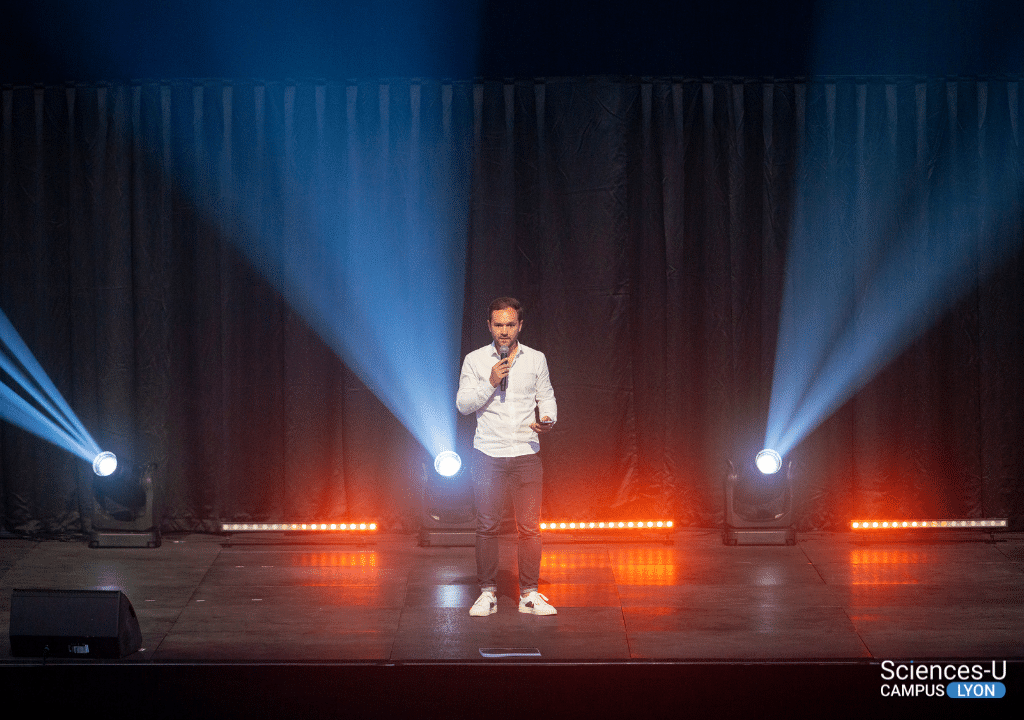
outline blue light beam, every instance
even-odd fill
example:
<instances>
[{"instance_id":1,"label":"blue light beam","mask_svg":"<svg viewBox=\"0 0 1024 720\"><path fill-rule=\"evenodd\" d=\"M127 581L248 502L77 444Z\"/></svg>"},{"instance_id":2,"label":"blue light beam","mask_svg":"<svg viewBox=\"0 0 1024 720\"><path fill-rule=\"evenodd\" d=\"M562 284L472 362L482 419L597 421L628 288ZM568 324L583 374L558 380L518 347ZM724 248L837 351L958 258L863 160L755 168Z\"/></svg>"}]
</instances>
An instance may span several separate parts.
<instances>
[{"instance_id":1,"label":"blue light beam","mask_svg":"<svg viewBox=\"0 0 1024 720\"><path fill-rule=\"evenodd\" d=\"M291 245L289 256L278 274L279 288L292 306L433 456L455 447L455 375L459 359L465 256L461 242L443 240L423 230L433 219L418 228L411 222L400 229L382 227L373 214L358 210L343 227L324 228L307 244Z\"/></svg>"},{"instance_id":2,"label":"blue light beam","mask_svg":"<svg viewBox=\"0 0 1024 720\"><path fill-rule=\"evenodd\" d=\"M228 217L246 230L227 236L308 324L433 456L456 447L455 397L460 353L470 189L470 128L457 126L452 84L411 83L400 94L384 84L326 85L313 88L315 113L336 107L336 115L318 117L315 134L303 135L294 130L302 105L295 89L286 89L273 113L283 113L284 122L239 141L219 158L183 157L197 202L225 222ZM255 94L267 116L271 114L270 102L261 89ZM267 168L256 182L245 172L255 164ZM220 168L212 187L203 167ZM215 208L210 199L226 197L226 202ZM428 112L441 114L425 122Z\"/></svg>"},{"instance_id":3,"label":"blue light beam","mask_svg":"<svg viewBox=\"0 0 1024 720\"><path fill-rule=\"evenodd\" d=\"M950 309L965 292L1020 249L1021 238L1001 224L1015 206L1019 184L1010 176L977 192L946 190L930 194L909 182L903 194L880 182L862 190L857 226L866 230L845 241L826 207L827 191L817 196L803 195L797 211L796 231L790 244L765 445L785 455ZM970 177L965 169L947 168L950 177ZM866 218L884 218L882 224Z\"/></svg>"},{"instance_id":4,"label":"blue light beam","mask_svg":"<svg viewBox=\"0 0 1024 720\"><path fill-rule=\"evenodd\" d=\"M6 384L0 383L0 417L54 444L91 463L101 451L98 445L84 427L32 354L4 313L0 310L0 367L39 406L34 405Z\"/></svg>"}]
</instances>

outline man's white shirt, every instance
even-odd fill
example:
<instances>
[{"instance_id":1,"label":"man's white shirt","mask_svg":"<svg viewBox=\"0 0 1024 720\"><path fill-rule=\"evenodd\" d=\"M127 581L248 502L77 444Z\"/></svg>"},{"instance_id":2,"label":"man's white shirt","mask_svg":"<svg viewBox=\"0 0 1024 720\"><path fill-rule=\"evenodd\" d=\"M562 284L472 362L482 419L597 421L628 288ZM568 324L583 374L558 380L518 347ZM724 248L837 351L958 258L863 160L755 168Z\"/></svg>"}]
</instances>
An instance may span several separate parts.
<instances>
[{"instance_id":1,"label":"man's white shirt","mask_svg":"<svg viewBox=\"0 0 1024 720\"><path fill-rule=\"evenodd\" d=\"M545 357L542 352L525 346L520 341L508 377L508 387L505 393L490 384L491 369L501 358L494 343L467 354L463 363L457 396L457 408L463 414L476 413L477 425L473 447L492 457L513 457L539 452L538 434L528 426L536 420L533 408L538 407L539 416L556 420L557 408Z\"/></svg>"}]
</instances>

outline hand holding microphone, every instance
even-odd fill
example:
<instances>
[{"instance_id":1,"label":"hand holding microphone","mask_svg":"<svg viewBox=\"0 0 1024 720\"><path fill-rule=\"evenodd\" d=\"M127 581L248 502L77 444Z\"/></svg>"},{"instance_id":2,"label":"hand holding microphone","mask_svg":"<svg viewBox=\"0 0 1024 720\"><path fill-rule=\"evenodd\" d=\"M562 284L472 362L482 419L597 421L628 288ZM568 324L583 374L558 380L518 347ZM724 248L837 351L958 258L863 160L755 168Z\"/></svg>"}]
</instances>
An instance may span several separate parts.
<instances>
[{"instance_id":1,"label":"hand holding microphone","mask_svg":"<svg viewBox=\"0 0 1024 720\"><path fill-rule=\"evenodd\" d=\"M509 347L504 345L499 348L500 361L492 367L490 381L492 387L497 387L500 383L500 391L507 391L508 378L508 374L510 370L511 362L509 359Z\"/></svg>"}]
</instances>

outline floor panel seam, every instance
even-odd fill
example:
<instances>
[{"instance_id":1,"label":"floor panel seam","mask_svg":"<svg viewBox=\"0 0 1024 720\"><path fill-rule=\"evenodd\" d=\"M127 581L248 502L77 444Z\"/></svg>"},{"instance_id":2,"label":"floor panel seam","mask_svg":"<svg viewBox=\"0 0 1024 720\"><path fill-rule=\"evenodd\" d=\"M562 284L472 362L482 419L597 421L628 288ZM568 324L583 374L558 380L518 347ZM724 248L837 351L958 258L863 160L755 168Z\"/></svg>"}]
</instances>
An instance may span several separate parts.
<instances>
[{"instance_id":1,"label":"floor panel seam","mask_svg":"<svg viewBox=\"0 0 1024 720\"><path fill-rule=\"evenodd\" d=\"M174 630L178 622L186 609L195 597L204 582L209 575L224 549L222 544L218 549L216 554L212 558L203 574L196 583L191 594L189 596L170 625L169 629L163 636L154 648L152 654L154 657L166 639Z\"/></svg>"},{"instance_id":2,"label":"floor panel seam","mask_svg":"<svg viewBox=\"0 0 1024 720\"><path fill-rule=\"evenodd\" d=\"M822 574L819 568L807 554L806 550L801 546L801 551L807 559L814 569L816 573L830 593L836 600L838 605L849 622L862 646L868 653L869 657L876 658L854 622L849 610L837 595L831 586Z\"/></svg>"}]
</instances>

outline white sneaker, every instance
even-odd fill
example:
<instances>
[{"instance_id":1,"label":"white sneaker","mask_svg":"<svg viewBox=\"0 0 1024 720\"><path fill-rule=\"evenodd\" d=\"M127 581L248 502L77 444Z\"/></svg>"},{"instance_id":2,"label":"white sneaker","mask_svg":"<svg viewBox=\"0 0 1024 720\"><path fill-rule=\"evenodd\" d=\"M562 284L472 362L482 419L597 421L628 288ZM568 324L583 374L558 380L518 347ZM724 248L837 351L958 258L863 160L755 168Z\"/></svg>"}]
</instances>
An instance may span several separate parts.
<instances>
[{"instance_id":1,"label":"white sneaker","mask_svg":"<svg viewBox=\"0 0 1024 720\"><path fill-rule=\"evenodd\" d=\"M497 609L497 599L494 593L489 591L483 591L469 611L470 616L478 617L485 616L496 613Z\"/></svg>"},{"instance_id":2,"label":"white sneaker","mask_svg":"<svg viewBox=\"0 0 1024 720\"><path fill-rule=\"evenodd\" d=\"M548 599L537 591L533 591L519 599L519 612L540 615L552 615L557 614L557 610L548 603Z\"/></svg>"}]
</instances>

